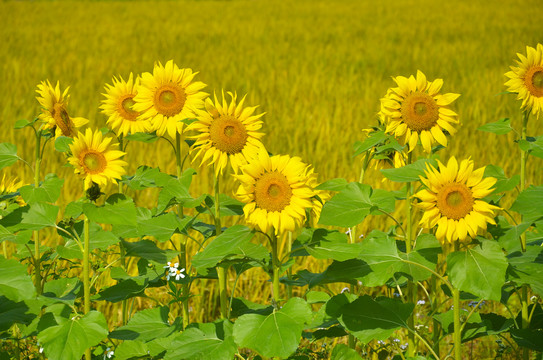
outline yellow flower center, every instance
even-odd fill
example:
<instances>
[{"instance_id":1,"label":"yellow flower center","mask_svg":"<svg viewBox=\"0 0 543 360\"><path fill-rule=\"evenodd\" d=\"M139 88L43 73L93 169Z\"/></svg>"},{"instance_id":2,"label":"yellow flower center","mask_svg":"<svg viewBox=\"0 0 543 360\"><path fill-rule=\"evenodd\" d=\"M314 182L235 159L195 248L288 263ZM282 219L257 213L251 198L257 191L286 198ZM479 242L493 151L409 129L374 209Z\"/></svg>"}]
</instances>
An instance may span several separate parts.
<instances>
[{"instance_id":1,"label":"yellow flower center","mask_svg":"<svg viewBox=\"0 0 543 360\"><path fill-rule=\"evenodd\" d=\"M55 103L52 111L51 115L55 121L56 126L61 129L63 136L73 137L73 123L70 118L63 103Z\"/></svg>"},{"instance_id":2,"label":"yellow flower center","mask_svg":"<svg viewBox=\"0 0 543 360\"><path fill-rule=\"evenodd\" d=\"M286 177L282 174L276 171L274 172L265 173L260 179L256 180L254 193L256 205L260 208L270 212L277 211L281 211L290 204L290 200L292 196L292 190Z\"/></svg>"},{"instance_id":3,"label":"yellow flower center","mask_svg":"<svg viewBox=\"0 0 543 360\"><path fill-rule=\"evenodd\" d=\"M465 184L457 183L445 184L437 193L437 205L442 215L450 219L458 220L463 218L473 210L474 199L472 191Z\"/></svg>"},{"instance_id":4,"label":"yellow flower center","mask_svg":"<svg viewBox=\"0 0 543 360\"><path fill-rule=\"evenodd\" d=\"M411 130L419 132L423 130L428 130L434 126L439 118L439 114L438 107L434 99L429 94L417 92L411 94L406 97L401 105L401 109L402 119Z\"/></svg>"},{"instance_id":5,"label":"yellow flower center","mask_svg":"<svg viewBox=\"0 0 543 360\"><path fill-rule=\"evenodd\" d=\"M133 97L136 95L132 94L127 94L120 98L118 110L120 115L126 120L131 121L136 121L137 117L139 116L139 112L136 111L132 109L132 107L135 103L133 99Z\"/></svg>"},{"instance_id":6,"label":"yellow flower center","mask_svg":"<svg viewBox=\"0 0 543 360\"><path fill-rule=\"evenodd\" d=\"M157 112L168 117L174 116L178 114L183 110L186 100L186 95L185 90L173 84L163 85L163 86L156 90L154 100L154 104Z\"/></svg>"},{"instance_id":7,"label":"yellow flower center","mask_svg":"<svg viewBox=\"0 0 543 360\"><path fill-rule=\"evenodd\" d=\"M525 84L530 93L534 96L539 97L543 97L543 66L534 66L527 70L525 77Z\"/></svg>"},{"instance_id":8,"label":"yellow flower center","mask_svg":"<svg viewBox=\"0 0 543 360\"><path fill-rule=\"evenodd\" d=\"M107 165L107 161L104 155L98 151L89 149L83 152L80 156L80 163L86 173L91 174L95 174L103 172Z\"/></svg>"},{"instance_id":9,"label":"yellow flower center","mask_svg":"<svg viewBox=\"0 0 543 360\"><path fill-rule=\"evenodd\" d=\"M246 144L248 136L247 131L243 123L238 119L230 115L223 115L213 120L209 128L209 134L213 146L223 152L225 152L230 155L241 152Z\"/></svg>"}]
</instances>

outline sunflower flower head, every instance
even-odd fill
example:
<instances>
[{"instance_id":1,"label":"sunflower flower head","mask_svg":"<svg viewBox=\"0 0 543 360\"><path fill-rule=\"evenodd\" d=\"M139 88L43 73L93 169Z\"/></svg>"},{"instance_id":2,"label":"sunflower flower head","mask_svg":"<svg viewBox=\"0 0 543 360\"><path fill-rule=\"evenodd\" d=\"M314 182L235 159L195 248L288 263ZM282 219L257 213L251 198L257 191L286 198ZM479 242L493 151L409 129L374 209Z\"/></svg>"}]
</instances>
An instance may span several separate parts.
<instances>
[{"instance_id":1,"label":"sunflower flower head","mask_svg":"<svg viewBox=\"0 0 543 360\"><path fill-rule=\"evenodd\" d=\"M145 132L150 128L150 121L142 119L139 112L133 110L134 101L139 83L139 78L133 79L133 75L131 72L127 81L120 76L118 80L115 76L112 81L114 85L106 84L105 88L106 92L104 95L106 99L102 100L101 110L108 118L107 123L111 129L125 136L130 133Z\"/></svg>"},{"instance_id":2,"label":"sunflower flower head","mask_svg":"<svg viewBox=\"0 0 543 360\"><path fill-rule=\"evenodd\" d=\"M98 130L94 132L88 128L85 133L79 133L70 146L71 155L68 159L69 163L75 167L74 172L84 178L85 189L90 189L93 183L104 187L108 182L112 182L116 184L116 180L121 178L126 172L125 168L127 163L120 159L126 154L118 149L118 144L111 144L112 138L103 138L102 133Z\"/></svg>"},{"instance_id":3,"label":"sunflower flower head","mask_svg":"<svg viewBox=\"0 0 543 360\"><path fill-rule=\"evenodd\" d=\"M518 93L517 99L522 101L521 108L531 112L538 118L543 111L543 44L537 44L536 48L526 46L526 56L519 53L517 55L521 61L516 61L518 66L510 66L511 70L504 75L510 79L505 84L510 92Z\"/></svg>"},{"instance_id":4,"label":"sunflower flower head","mask_svg":"<svg viewBox=\"0 0 543 360\"><path fill-rule=\"evenodd\" d=\"M67 108L69 98L68 87L62 92L60 91L59 81L54 88L48 80L40 83L36 92L40 96L36 97L42 108L42 112L38 117L44 124L44 129L49 129L54 133L55 138L61 136L74 137L76 133L76 129L88 123L87 119L80 117L72 118L69 114Z\"/></svg>"},{"instance_id":5,"label":"sunflower flower head","mask_svg":"<svg viewBox=\"0 0 543 360\"><path fill-rule=\"evenodd\" d=\"M388 90L386 95L381 100L381 121L386 124L386 132L393 135L399 139L403 139L403 143L407 145L409 153L415 148L419 139L425 152L430 153L432 149L432 145L436 142L447 147L447 138L442 130L446 130L451 135L455 135L456 129L450 124L458 124L457 114L448 106L461 95L452 93L443 94L439 93L443 84L443 79L437 79L431 82L427 81L426 77L421 71L417 71L417 76L404 77L400 76L393 78L398 86Z\"/></svg>"},{"instance_id":6,"label":"sunflower flower head","mask_svg":"<svg viewBox=\"0 0 543 360\"><path fill-rule=\"evenodd\" d=\"M264 134L258 131L262 126L261 118L265 113L254 114L257 107L244 107L245 95L238 103L236 93L227 92L231 99L229 104L223 92L221 101L214 95L214 102L208 97L205 102L205 110L196 110L197 120L187 127L187 131L194 130L199 134L191 137L195 140L192 150L197 152L195 158L202 157L201 163L209 162L214 164L216 174L222 173L229 161L236 174L240 166L247 164L248 160L257 156L258 152L266 150L260 140Z\"/></svg>"},{"instance_id":7,"label":"sunflower flower head","mask_svg":"<svg viewBox=\"0 0 543 360\"><path fill-rule=\"evenodd\" d=\"M431 166L427 166L426 177L421 176L421 180L427 188L413 195L421 201L416 205L425 211L419 225L428 228L437 227L435 235L442 244L446 242L451 243L458 241L463 242L468 237L475 238L479 229L486 230L487 223L494 224L494 211L501 208L490 204L481 199L493 192L492 186L498 181L492 177L483 178L484 167L474 170L473 160L466 159L458 163L455 158L451 157L446 166L438 161L439 170Z\"/></svg>"},{"instance_id":8,"label":"sunflower flower head","mask_svg":"<svg viewBox=\"0 0 543 360\"><path fill-rule=\"evenodd\" d=\"M314 185L308 166L297 157L291 157L287 155L278 155L269 157L267 151L261 151L256 158L251 160L248 164L241 167L241 174L235 176L241 183L235 196L246 205L243 209L247 223L265 233L273 231L278 236L288 231L294 231L303 225L307 217L306 209L314 209L313 198L315 194Z\"/></svg>"},{"instance_id":9,"label":"sunflower flower head","mask_svg":"<svg viewBox=\"0 0 543 360\"><path fill-rule=\"evenodd\" d=\"M163 66L160 62L154 66L153 74L147 72L141 75L141 82L136 95L133 99L135 103L132 107L133 110L141 113L141 120L149 120L152 125L150 131L155 131L160 137L166 133L174 139L177 133L183 133L183 124L182 120L194 117L194 110L203 108L204 104L203 100L209 95L201 91L206 85L201 82L192 82L196 74L189 68L180 69L171 59Z\"/></svg>"}]
</instances>

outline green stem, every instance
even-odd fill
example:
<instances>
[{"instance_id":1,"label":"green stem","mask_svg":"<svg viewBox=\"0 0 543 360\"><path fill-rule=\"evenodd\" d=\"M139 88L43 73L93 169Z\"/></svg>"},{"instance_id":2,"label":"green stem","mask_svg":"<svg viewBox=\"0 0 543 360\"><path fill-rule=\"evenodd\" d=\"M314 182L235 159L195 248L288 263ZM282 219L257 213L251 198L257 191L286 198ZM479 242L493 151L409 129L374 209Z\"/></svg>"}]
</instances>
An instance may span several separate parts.
<instances>
[{"instance_id":1,"label":"green stem","mask_svg":"<svg viewBox=\"0 0 543 360\"><path fill-rule=\"evenodd\" d=\"M287 246L288 246L287 250L288 252L286 253L290 254L292 250L292 232L289 231L288 234L288 241ZM287 299L288 299L292 298L293 294L293 289L291 285L287 285ZM287 272L287 276L290 281L292 278L292 268L289 268Z\"/></svg>"},{"instance_id":2,"label":"green stem","mask_svg":"<svg viewBox=\"0 0 543 360\"><path fill-rule=\"evenodd\" d=\"M188 326L190 322L189 315L189 299L188 295L190 290L188 284L182 284L183 294L185 298L182 302L182 307L183 329L184 329ZM176 135L175 152L176 158L177 178L180 179L182 175L182 168L181 151L182 149L181 134L177 132ZM180 240L180 253L178 257L180 266L180 268L188 269L187 262L187 256L186 241ZM184 218L183 208L182 205L177 205L178 215L180 219Z\"/></svg>"},{"instance_id":3,"label":"green stem","mask_svg":"<svg viewBox=\"0 0 543 360\"><path fill-rule=\"evenodd\" d=\"M279 276L280 268L278 254L278 240L273 229L271 235L272 257L272 265L273 275L272 279L273 285L273 299L275 304L279 304L280 297Z\"/></svg>"},{"instance_id":4,"label":"green stem","mask_svg":"<svg viewBox=\"0 0 543 360\"><path fill-rule=\"evenodd\" d=\"M85 214L84 219L84 241L83 264L83 273L84 299L84 314L90 313L90 263L89 259L90 255L89 244L90 244L89 235L89 219ZM85 360L91 360L91 352L90 348L85 351Z\"/></svg>"},{"instance_id":5,"label":"green stem","mask_svg":"<svg viewBox=\"0 0 543 360\"><path fill-rule=\"evenodd\" d=\"M40 242L39 235L38 231L33 231L34 244L35 274L35 287L38 295L41 295L42 291L41 262L40 247ZM36 159L34 173L34 184L36 188L39 187L40 175L40 167L42 158L40 150L41 150L41 130L36 133Z\"/></svg>"},{"instance_id":6,"label":"green stem","mask_svg":"<svg viewBox=\"0 0 543 360\"><path fill-rule=\"evenodd\" d=\"M229 310L227 304L228 299L227 292L227 287L226 270L223 266L218 266L217 271L219 286L219 295L221 318L227 319L228 315ZM214 186L215 206L214 222L215 221L216 236L220 236L222 232L222 228L220 216L220 198L219 200L220 190L219 175L217 172L216 174Z\"/></svg>"},{"instance_id":7,"label":"green stem","mask_svg":"<svg viewBox=\"0 0 543 360\"><path fill-rule=\"evenodd\" d=\"M411 182L407 182L406 187L406 228L405 235L406 253L409 254L412 250L412 211L411 200L412 186ZM412 281L408 281L407 288L407 297L408 301L415 304L417 300L417 292L415 287ZM408 335L408 343L409 341L408 353L409 357L414 357L416 352L415 333L410 332ZM414 314L411 314L408 320L408 326L413 329L415 328L415 321ZM410 152L407 160L407 164L411 163L412 154Z\"/></svg>"},{"instance_id":8,"label":"green stem","mask_svg":"<svg viewBox=\"0 0 543 360\"><path fill-rule=\"evenodd\" d=\"M127 324L128 320L128 306L127 299L123 299L122 302L121 320L123 326ZM126 250L122 241L119 242L120 254L120 259L122 268L127 272L128 271L125 256L126 258ZM123 152L123 136L121 133L118 137L119 145L119 149ZM123 187L121 182L119 180L118 185L118 193L123 194Z\"/></svg>"},{"instance_id":9,"label":"green stem","mask_svg":"<svg viewBox=\"0 0 543 360\"><path fill-rule=\"evenodd\" d=\"M432 339L433 345L433 349L439 359L440 352L439 339L441 331L441 325L439 321L434 317L432 321L433 323ZM432 312L436 312L437 310L438 301L437 297L438 281L437 277L432 273L430 290L431 296L430 300L431 302L431 306Z\"/></svg>"},{"instance_id":10,"label":"green stem","mask_svg":"<svg viewBox=\"0 0 543 360\"><path fill-rule=\"evenodd\" d=\"M453 305L454 327L454 360L461 360L462 352L461 345L462 335L461 337L462 331L460 321L460 292L457 288L452 290L453 298ZM459 247L459 243L455 241L454 246L454 250L458 251Z\"/></svg>"}]
</instances>

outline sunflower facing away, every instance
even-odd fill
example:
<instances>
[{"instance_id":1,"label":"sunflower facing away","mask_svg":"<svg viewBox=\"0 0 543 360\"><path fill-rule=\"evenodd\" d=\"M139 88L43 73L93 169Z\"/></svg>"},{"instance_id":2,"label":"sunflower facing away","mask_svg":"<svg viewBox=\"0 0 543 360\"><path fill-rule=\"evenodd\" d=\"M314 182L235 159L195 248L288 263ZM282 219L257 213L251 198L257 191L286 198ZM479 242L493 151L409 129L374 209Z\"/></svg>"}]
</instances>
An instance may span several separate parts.
<instances>
[{"instance_id":1,"label":"sunflower facing away","mask_svg":"<svg viewBox=\"0 0 543 360\"><path fill-rule=\"evenodd\" d=\"M249 159L256 157L259 151L266 151L260 139L264 134L257 131L263 126L261 119L264 113L254 115L256 107L243 107L245 96L236 104L237 95L228 92L232 100L229 105L223 91L221 103L216 96L214 102L208 97L205 102L205 111L196 109L197 120L187 127L187 131L194 130L199 133L191 138L196 140L193 146L193 151L197 151L195 157L202 157L202 164L208 160L215 165L216 174L222 173L229 160L234 172L237 173L239 167L247 163Z\"/></svg>"},{"instance_id":2,"label":"sunflower facing away","mask_svg":"<svg viewBox=\"0 0 543 360\"><path fill-rule=\"evenodd\" d=\"M517 99L522 100L522 108L532 112L538 119L543 110L543 44L537 44L536 48L526 47L527 53L526 57L519 53L517 55L521 61L517 61L518 67L511 66L511 70L504 75L510 79L504 84L508 87L508 91L513 92L518 94Z\"/></svg>"},{"instance_id":3,"label":"sunflower facing away","mask_svg":"<svg viewBox=\"0 0 543 360\"><path fill-rule=\"evenodd\" d=\"M110 181L116 184L116 179L120 179L122 175L126 173L125 166L128 164L120 158L126 154L118 149L118 144L111 144L112 138L103 138L102 133L98 130L93 133L92 129L87 129L85 134L79 133L70 146L72 156L68 158L69 163L75 167L75 172L85 179L85 189L91 188L93 182L101 186L105 186Z\"/></svg>"},{"instance_id":4,"label":"sunflower facing away","mask_svg":"<svg viewBox=\"0 0 543 360\"><path fill-rule=\"evenodd\" d=\"M58 81L54 88L48 80L40 83L36 92L40 95L36 98L42 107L42 113L39 115L39 119L43 121L45 129L51 129L56 137L63 136L74 137L76 133L76 129L88 123L87 119L80 117L73 118L68 115L67 108L69 97L68 93L69 87L68 87L61 93Z\"/></svg>"},{"instance_id":5,"label":"sunflower facing away","mask_svg":"<svg viewBox=\"0 0 543 360\"><path fill-rule=\"evenodd\" d=\"M266 151L261 151L257 158L253 159L246 165L241 167L241 174L235 176L241 183L236 194L237 198L246 204L243 208L247 223L266 233L274 229L276 236L288 231L294 231L303 224L306 218L306 209L313 209L312 199L315 194L308 165L302 162L300 158L286 155L269 157Z\"/></svg>"},{"instance_id":6,"label":"sunflower facing away","mask_svg":"<svg viewBox=\"0 0 543 360\"><path fill-rule=\"evenodd\" d=\"M133 80L133 75L131 72L127 82L121 76L118 80L115 76L113 79L113 85L106 84L105 89L107 93L103 95L107 98L102 101L101 109L103 113L108 116L107 124L116 132L125 136L131 133L144 132L148 131L151 123L147 120L143 120L139 117L140 113L131 108L135 103L133 99L136 96L139 83L139 78Z\"/></svg>"},{"instance_id":7,"label":"sunflower facing away","mask_svg":"<svg viewBox=\"0 0 543 360\"><path fill-rule=\"evenodd\" d=\"M131 107L134 110L141 113L141 120L150 120L152 124L152 131L156 130L157 135L161 136L167 132L170 137L175 138L177 133L182 133L183 129L183 124L182 120L194 117L194 111L203 107L204 103L203 101L209 94L199 91L207 85L201 82L191 82L197 73L193 73L191 69L181 69L173 63L173 60L169 60L164 67L160 62L154 66L153 74L147 72L142 75L140 85L138 88L137 94L133 99L136 103Z\"/></svg>"},{"instance_id":8,"label":"sunflower facing away","mask_svg":"<svg viewBox=\"0 0 543 360\"><path fill-rule=\"evenodd\" d=\"M417 71L417 76L404 77L400 76L393 78L398 87L389 89L386 95L381 100L381 119L386 125L386 132L392 134L398 138L403 138L404 144L407 144L409 153L415 148L419 139L425 152L430 153L432 146L436 141L443 146L447 146L447 139L443 130L454 136L456 129L450 124L458 124L457 115L448 106L461 95L452 93L439 94L443 83L443 79L437 79L431 82L427 80L425 76L421 71Z\"/></svg>"},{"instance_id":9,"label":"sunflower facing away","mask_svg":"<svg viewBox=\"0 0 543 360\"><path fill-rule=\"evenodd\" d=\"M493 192L492 186L498 181L491 177L483 178L484 167L473 171L473 161L466 159L459 164L453 156L448 162L446 166L439 162L439 171L431 166L427 166L426 177L419 177L428 189L422 190L413 195L422 201L416 205L425 211L420 223L422 227L429 228L437 227L436 236L441 243L458 241L464 241L468 235L473 239L479 229L485 230L488 223L495 224L493 211L501 208L489 204L481 199Z\"/></svg>"}]
</instances>

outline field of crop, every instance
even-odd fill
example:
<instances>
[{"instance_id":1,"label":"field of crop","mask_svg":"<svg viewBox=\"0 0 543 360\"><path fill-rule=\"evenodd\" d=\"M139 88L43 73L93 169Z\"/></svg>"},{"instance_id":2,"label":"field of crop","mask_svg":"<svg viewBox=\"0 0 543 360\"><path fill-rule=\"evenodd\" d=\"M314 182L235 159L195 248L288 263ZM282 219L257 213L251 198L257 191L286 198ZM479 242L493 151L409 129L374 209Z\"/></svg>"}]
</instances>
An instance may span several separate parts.
<instances>
[{"instance_id":1,"label":"field of crop","mask_svg":"<svg viewBox=\"0 0 543 360\"><path fill-rule=\"evenodd\" d=\"M541 23L543 2L536 0L506 0L494 5L482 0L441 2L428 0L384 1L329 0L269 1L6 1L0 2L3 24L0 28L0 142L16 143L19 157L30 159L34 156L34 136L30 129L14 130L16 120L36 118L40 111L35 92L37 84L47 79L64 87L70 86L70 115L88 118L92 129L106 127L106 116L99 111L105 86L115 76L152 72L155 61L165 63L172 58L179 67L199 72L195 79L206 84L205 92L237 91L238 95L248 94L246 106L259 105L258 111L264 112L263 142L270 153L297 156L313 166L320 182L336 178L357 181L361 170L361 156L353 157L353 144L366 138L363 130L377 124L380 100L394 83L391 77L415 75L421 69L430 81L440 77L444 81L443 92L462 94L451 107L459 114L458 132L439 154L442 159L471 157L477 168L490 164L500 165L508 177L520 173L519 152L514 131L502 136L476 130L482 125L510 117L513 127L520 128L521 113L514 95L504 93L505 73L525 48L543 41ZM130 143L126 149L127 174L133 174L140 165L158 167L165 173L176 174L176 158L169 143L161 140L153 143ZM62 207L82 196L83 183L66 164L65 154L54 151L53 145L48 143L41 174L54 173L66 180L57 203ZM210 322L219 310L213 280L193 284L196 296L191 302L194 319ZM254 269L240 281L235 294L258 303L266 303L271 292L266 283L269 275ZM213 192L214 177L211 167L200 167L199 160L184 165L198 170L190 189L192 196ZM543 179L543 158L530 156L527 163L526 184L541 184ZM356 234L365 234L375 228L385 230L394 223L386 217L374 217L356 227ZM365 176L365 182L375 188L399 190L401 185L382 181L383 176L372 168ZM96 306L108 315L109 326L120 325L120 305L106 302ZM32 172L20 162L1 173L19 177L26 184L34 182ZM494 358L497 352L482 340L466 359ZM138 206L144 207L158 194L154 189L141 192L128 189ZM235 185L229 170L221 179L222 192L231 196ZM323 270L329 263L309 260L293 269ZM52 247L61 241L55 232L45 230L44 241ZM528 122L527 134L541 134L541 120ZM507 194L504 203L510 206L517 194ZM228 217L225 224L244 223L239 218ZM149 306L147 300L138 299L134 306ZM394 214L405 213L405 204L396 207ZM367 288L367 293L380 293L380 287ZM117 188L110 184L105 193L111 193ZM105 286L112 281L99 280L97 284ZM166 298L166 291L158 290L159 297ZM332 285L333 290L341 289L343 285ZM229 285L234 281L231 271Z\"/></svg>"}]
</instances>

